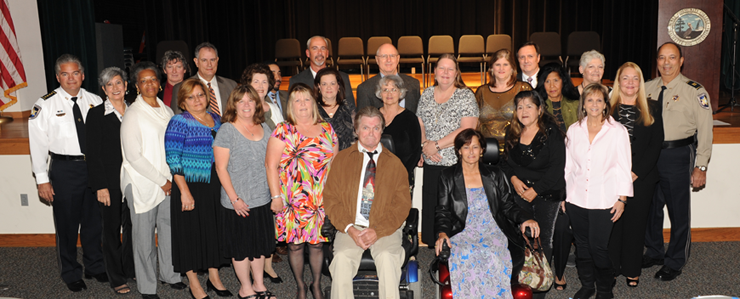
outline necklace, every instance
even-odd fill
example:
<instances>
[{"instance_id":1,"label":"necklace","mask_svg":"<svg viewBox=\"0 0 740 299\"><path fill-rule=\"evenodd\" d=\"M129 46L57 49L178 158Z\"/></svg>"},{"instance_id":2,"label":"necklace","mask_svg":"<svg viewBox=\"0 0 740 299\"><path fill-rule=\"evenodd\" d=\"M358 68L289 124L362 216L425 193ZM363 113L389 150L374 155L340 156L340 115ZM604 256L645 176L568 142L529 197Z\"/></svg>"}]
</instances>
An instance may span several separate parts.
<instances>
[{"instance_id":1,"label":"necklace","mask_svg":"<svg viewBox=\"0 0 740 299\"><path fill-rule=\"evenodd\" d=\"M335 103L334 105L330 106L325 106L324 110L325 110L330 117L333 117L336 112L339 105L340 104ZM329 110L334 110L334 112L329 112Z\"/></svg>"},{"instance_id":2,"label":"necklace","mask_svg":"<svg viewBox=\"0 0 740 299\"><path fill-rule=\"evenodd\" d=\"M247 133L250 133L253 138L254 136L254 134L247 128L246 124L242 123L244 124L242 124L244 128L249 132Z\"/></svg>"},{"instance_id":3,"label":"necklace","mask_svg":"<svg viewBox=\"0 0 740 299\"><path fill-rule=\"evenodd\" d=\"M192 117L193 116L203 124L207 126L208 126L208 122L203 119L199 117L194 114L191 113Z\"/></svg>"}]
</instances>

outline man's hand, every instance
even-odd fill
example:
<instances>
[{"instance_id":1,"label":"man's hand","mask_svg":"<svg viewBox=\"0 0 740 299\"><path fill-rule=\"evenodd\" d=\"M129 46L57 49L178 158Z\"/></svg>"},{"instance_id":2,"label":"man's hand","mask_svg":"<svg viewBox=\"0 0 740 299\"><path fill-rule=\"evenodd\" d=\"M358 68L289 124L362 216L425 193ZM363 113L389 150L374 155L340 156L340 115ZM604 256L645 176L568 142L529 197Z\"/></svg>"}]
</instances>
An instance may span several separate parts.
<instances>
[{"instance_id":1,"label":"man's hand","mask_svg":"<svg viewBox=\"0 0 740 299\"><path fill-rule=\"evenodd\" d=\"M356 245L364 250L365 250L370 247L368 245L367 247L360 236L361 231L360 231L353 226L350 226L348 230L347 229L347 234L352 238Z\"/></svg>"},{"instance_id":2,"label":"man's hand","mask_svg":"<svg viewBox=\"0 0 740 299\"><path fill-rule=\"evenodd\" d=\"M106 188L98 190L97 191L97 200L101 203L106 206L110 206L110 197L109 190Z\"/></svg>"},{"instance_id":3,"label":"man's hand","mask_svg":"<svg viewBox=\"0 0 740 299\"><path fill-rule=\"evenodd\" d=\"M38 184L38 188L39 196L43 199L50 203L52 203L54 200L53 196L55 195L53 188L50 183L41 183L43 184Z\"/></svg>"},{"instance_id":4,"label":"man's hand","mask_svg":"<svg viewBox=\"0 0 740 299\"><path fill-rule=\"evenodd\" d=\"M691 178L692 187L695 188L700 188L706 185L706 172L702 171L698 168L694 168Z\"/></svg>"},{"instance_id":5,"label":"man's hand","mask_svg":"<svg viewBox=\"0 0 740 299\"><path fill-rule=\"evenodd\" d=\"M375 230L371 228L366 228L366 229L360 232L359 235L360 238L367 247L362 249L366 249L373 245L377 240L377 234Z\"/></svg>"}]
</instances>

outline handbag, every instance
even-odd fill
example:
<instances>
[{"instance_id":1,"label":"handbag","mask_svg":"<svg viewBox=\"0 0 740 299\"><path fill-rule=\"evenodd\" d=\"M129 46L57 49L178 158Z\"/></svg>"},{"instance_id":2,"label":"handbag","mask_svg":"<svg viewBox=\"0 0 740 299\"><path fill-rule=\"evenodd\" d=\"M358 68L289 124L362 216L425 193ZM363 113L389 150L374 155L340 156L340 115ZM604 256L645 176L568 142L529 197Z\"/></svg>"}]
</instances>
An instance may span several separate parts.
<instances>
[{"instance_id":1,"label":"handbag","mask_svg":"<svg viewBox=\"0 0 740 299\"><path fill-rule=\"evenodd\" d=\"M524 265L518 276L519 283L527 285L532 288L533 291L548 291L554 280L554 276L542 249L540 238L538 236L534 241L534 246L530 243L529 238L525 236L524 238L526 242Z\"/></svg>"}]
</instances>

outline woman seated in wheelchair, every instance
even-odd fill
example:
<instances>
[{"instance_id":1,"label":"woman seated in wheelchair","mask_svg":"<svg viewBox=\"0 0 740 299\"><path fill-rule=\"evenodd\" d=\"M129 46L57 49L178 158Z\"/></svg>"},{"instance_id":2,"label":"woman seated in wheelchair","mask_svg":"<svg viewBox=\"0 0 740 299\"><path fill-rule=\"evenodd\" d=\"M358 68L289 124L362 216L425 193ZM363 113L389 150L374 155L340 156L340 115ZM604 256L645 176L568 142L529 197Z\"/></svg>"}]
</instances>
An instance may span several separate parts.
<instances>
[{"instance_id":1,"label":"woman seated in wheelchair","mask_svg":"<svg viewBox=\"0 0 740 299\"><path fill-rule=\"evenodd\" d=\"M524 245L523 234L526 228L530 228L533 237L539 236L539 226L530 214L519 207L512 198L512 190L504 173L499 168L479 163L486 148L486 142L481 133L472 129L465 129L457 135L454 142L455 149L458 155L458 163L442 171L439 183L439 196L435 216L435 230L438 236L435 247L438 256L444 242L450 247L451 253L449 260L450 277L454 298L512 298L511 285L512 276L516 279L524 261ZM515 227L521 223L521 234Z\"/></svg>"}]
</instances>

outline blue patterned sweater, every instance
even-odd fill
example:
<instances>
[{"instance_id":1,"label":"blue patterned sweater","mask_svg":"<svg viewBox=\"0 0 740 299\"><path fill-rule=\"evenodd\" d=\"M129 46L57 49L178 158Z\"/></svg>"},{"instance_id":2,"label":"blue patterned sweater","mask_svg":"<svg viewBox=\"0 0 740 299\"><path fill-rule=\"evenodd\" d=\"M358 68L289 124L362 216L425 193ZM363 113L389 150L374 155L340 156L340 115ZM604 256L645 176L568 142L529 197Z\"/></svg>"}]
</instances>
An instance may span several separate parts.
<instances>
[{"instance_id":1,"label":"blue patterned sweater","mask_svg":"<svg viewBox=\"0 0 740 299\"><path fill-rule=\"evenodd\" d=\"M218 131L221 125L220 117L213 113L209 112L213 119L215 124L213 128L206 127L197 121L191 114L186 111L180 114L173 116L169 122L165 135L165 142L166 160L173 175L180 175L184 176L187 182L196 182L209 183L211 178L211 168L214 161L214 157L212 145L214 140L211 130Z\"/></svg>"}]
</instances>

